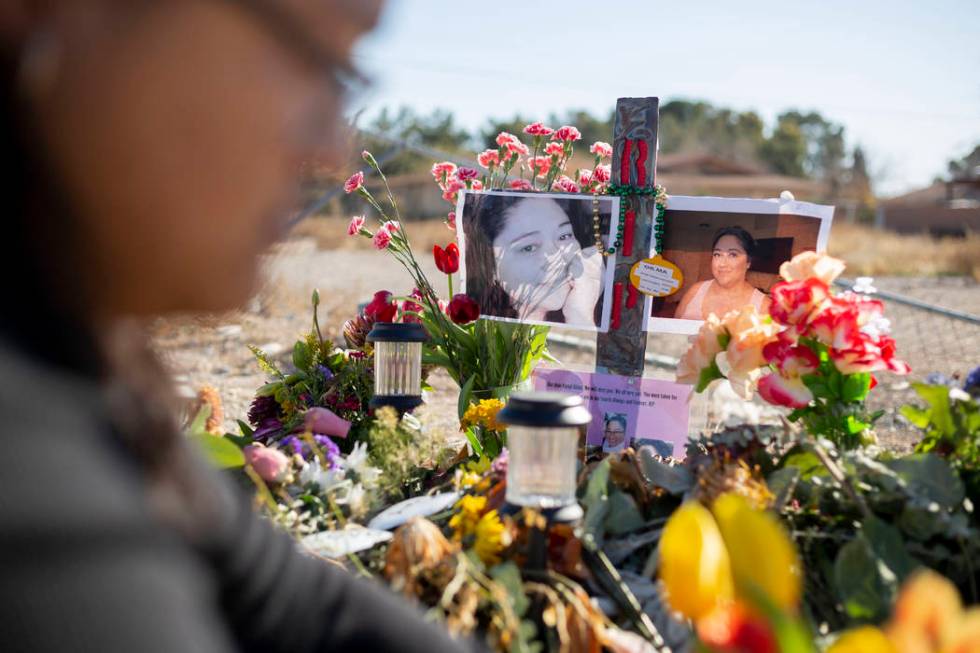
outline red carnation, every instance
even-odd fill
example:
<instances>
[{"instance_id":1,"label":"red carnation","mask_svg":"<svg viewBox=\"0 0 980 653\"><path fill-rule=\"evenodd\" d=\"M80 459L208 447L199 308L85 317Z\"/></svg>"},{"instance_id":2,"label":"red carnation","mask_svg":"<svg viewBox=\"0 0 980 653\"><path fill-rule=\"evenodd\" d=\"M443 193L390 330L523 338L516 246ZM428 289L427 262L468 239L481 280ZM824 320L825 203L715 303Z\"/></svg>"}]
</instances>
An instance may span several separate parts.
<instances>
[{"instance_id":1,"label":"red carnation","mask_svg":"<svg viewBox=\"0 0 980 653\"><path fill-rule=\"evenodd\" d=\"M433 254L437 268L442 272L446 274L452 274L458 272L460 255L458 247L455 243L451 243L444 249L437 245L433 246Z\"/></svg>"},{"instance_id":2,"label":"red carnation","mask_svg":"<svg viewBox=\"0 0 980 653\"><path fill-rule=\"evenodd\" d=\"M364 311L365 315L372 318L378 322L393 322L397 311L397 305L391 300L392 294L388 291L382 290L375 293L373 299L366 307Z\"/></svg>"},{"instance_id":3,"label":"red carnation","mask_svg":"<svg viewBox=\"0 0 980 653\"><path fill-rule=\"evenodd\" d=\"M480 317L480 308L477 302L465 294L456 294L448 304L448 314L451 320L457 324L465 324L474 321Z\"/></svg>"}]
</instances>

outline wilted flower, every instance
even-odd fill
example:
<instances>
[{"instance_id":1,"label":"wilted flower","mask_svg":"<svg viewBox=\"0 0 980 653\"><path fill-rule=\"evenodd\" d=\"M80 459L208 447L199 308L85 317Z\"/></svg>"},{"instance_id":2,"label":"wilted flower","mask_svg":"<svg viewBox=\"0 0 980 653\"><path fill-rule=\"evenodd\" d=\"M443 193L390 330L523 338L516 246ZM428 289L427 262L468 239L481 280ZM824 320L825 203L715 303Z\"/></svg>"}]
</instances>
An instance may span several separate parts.
<instances>
[{"instance_id":1,"label":"wilted flower","mask_svg":"<svg viewBox=\"0 0 980 653\"><path fill-rule=\"evenodd\" d=\"M456 231L456 211L450 211L447 216L446 224L451 230Z\"/></svg>"},{"instance_id":2,"label":"wilted flower","mask_svg":"<svg viewBox=\"0 0 980 653\"><path fill-rule=\"evenodd\" d=\"M349 194L362 188L364 180L364 172L358 171L351 176L344 184L344 189L347 194Z\"/></svg>"},{"instance_id":3,"label":"wilted flower","mask_svg":"<svg viewBox=\"0 0 980 653\"><path fill-rule=\"evenodd\" d=\"M359 349L365 346L366 342L366 338L376 320L373 316L359 315L346 321L343 326L343 333L347 346L353 349Z\"/></svg>"},{"instance_id":4,"label":"wilted flower","mask_svg":"<svg viewBox=\"0 0 980 653\"><path fill-rule=\"evenodd\" d=\"M455 548L436 525L422 517L413 517L395 531L386 555L384 573L395 589L402 589L406 595L415 596L421 572L434 569L454 553Z\"/></svg>"}]
</instances>

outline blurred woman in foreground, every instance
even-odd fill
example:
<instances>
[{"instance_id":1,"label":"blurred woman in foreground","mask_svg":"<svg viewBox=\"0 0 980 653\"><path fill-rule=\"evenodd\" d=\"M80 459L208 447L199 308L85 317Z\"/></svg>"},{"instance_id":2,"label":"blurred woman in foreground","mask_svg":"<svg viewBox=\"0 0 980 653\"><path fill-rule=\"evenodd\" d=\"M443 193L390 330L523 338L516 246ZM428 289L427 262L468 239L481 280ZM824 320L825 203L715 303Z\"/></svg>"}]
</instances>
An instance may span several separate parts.
<instances>
[{"instance_id":1,"label":"blurred woman in foreground","mask_svg":"<svg viewBox=\"0 0 980 653\"><path fill-rule=\"evenodd\" d=\"M254 288L259 253L283 232L296 198L297 170L310 159L336 164L344 80L350 46L376 22L380 2L364 0L48 0L8 0L0 4L1 156L6 159L3 273L6 300L0 323L0 615L0 640L5 651L195 651L454 650L454 643L398 600L332 566L300 555L288 536L274 531L188 449L172 420L160 371L134 323L171 312L228 310L242 303Z\"/></svg>"}]
</instances>

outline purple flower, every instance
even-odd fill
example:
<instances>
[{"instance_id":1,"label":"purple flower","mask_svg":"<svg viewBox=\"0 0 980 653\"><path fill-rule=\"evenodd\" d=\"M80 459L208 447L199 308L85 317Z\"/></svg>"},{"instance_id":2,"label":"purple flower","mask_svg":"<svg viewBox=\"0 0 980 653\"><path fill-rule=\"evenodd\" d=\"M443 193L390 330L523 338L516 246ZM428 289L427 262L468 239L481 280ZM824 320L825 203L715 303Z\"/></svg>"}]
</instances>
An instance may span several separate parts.
<instances>
[{"instance_id":1,"label":"purple flower","mask_svg":"<svg viewBox=\"0 0 980 653\"><path fill-rule=\"evenodd\" d=\"M280 441L280 446L285 449L289 450L292 454L304 455L304 444L298 437L291 435Z\"/></svg>"},{"instance_id":2,"label":"purple flower","mask_svg":"<svg viewBox=\"0 0 980 653\"><path fill-rule=\"evenodd\" d=\"M966 391L976 398L980 393L980 365L971 371L966 378L963 388Z\"/></svg>"},{"instance_id":3,"label":"purple flower","mask_svg":"<svg viewBox=\"0 0 980 653\"><path fill-rule=\"evenodd\" d=\"M260 442L267 443L282 430L282 423L278 418L272 417L263 420L258 426L252 436L256 440Z\"/></svg>"},{"instance_id":4,"label":"purple flower","mask_svg":"<svg viewBox=\"0 0 980 653\"><path fill-rule=\"evenodd\" d=\"M273 418L278 418L282 416L281 408L273 396L257 396L251 403L247 416L250 423L254 426L258 426L267 420Z\"/></svg>"},{"instance_id":5,"label":"purple flower","mask_svg":"<svg viewBox=\"0 0 980 653\"><path fill-rule=\"evenodd\" d=\"M323 365L318 365L317 368L320 372L323 377L325 381L329 381L333 379L334 375L332 371L327 367Z\"/></svg>"},{"instance_id":6,"label":"purple flower","mask_svg":"<svg viewBox=\"0 0 980 653\"><path fill-rule=\"evenodd\" d=\"M341 459L341 454L338 446L327 436L319 434L314 434L314 440L320 448L325 457L328 468L333 469L337 467Z\"/></svg>"}]
</instances>

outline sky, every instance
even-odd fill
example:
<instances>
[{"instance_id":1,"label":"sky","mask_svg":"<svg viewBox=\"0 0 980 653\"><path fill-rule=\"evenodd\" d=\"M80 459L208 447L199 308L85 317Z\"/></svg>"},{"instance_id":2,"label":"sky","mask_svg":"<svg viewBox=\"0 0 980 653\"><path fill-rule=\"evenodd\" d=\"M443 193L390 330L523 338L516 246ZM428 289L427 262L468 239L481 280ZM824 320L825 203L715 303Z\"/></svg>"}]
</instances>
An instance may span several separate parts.
<instances>
[{"instance_id":1,"label":"sky","mask_svg":"<svg viewBox=\"0 0 980 653\"><path fill-rule=\"evenodd\" d=\"M373 82L353 103L352 112L362 111L362 124L382 108L406 105L423 114L437 108L449 109L469 129L482 127L489 117L508 118L517 114L543 120L552 114L580 108L603 116L614 107L617 96L659 96L662 103L673 99L701 100L738 110L755 110L771 126L780 112L790 109L813 110L844 126L848 145L864 147L879 195L892 195L923 186L946 172L946 162L980 145L980 0L891 1L865 0L806 2L796 0L729 2L706 0L667 3L650 0L540 0L477 2L434 0L389 0L379 28L356 47L355 62Z\"/></svg>"}]
</instances>

